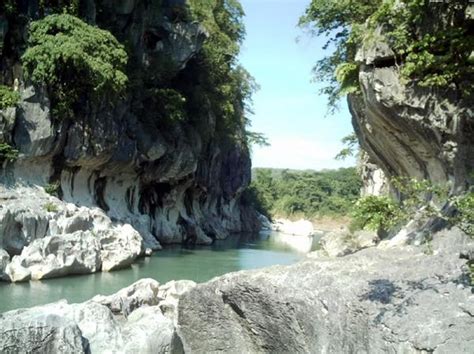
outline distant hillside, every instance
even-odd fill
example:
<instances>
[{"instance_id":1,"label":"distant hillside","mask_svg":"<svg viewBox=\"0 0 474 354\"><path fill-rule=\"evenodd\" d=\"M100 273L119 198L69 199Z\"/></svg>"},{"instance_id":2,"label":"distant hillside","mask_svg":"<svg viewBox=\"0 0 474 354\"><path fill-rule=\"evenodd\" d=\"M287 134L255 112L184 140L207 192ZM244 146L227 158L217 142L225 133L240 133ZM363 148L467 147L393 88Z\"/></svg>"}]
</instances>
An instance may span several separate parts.
<instances>
[{"instance_id":1,"label":"distant hillside","mask_svg":"<svg viewBox=\"0 0 474 354\"><path fill-rule=\"evenodd\" d=\"M340 216L347 215L353 203L359 196L362 182L355 168L343 168L336 170L326 170L320 171L260 168L253 168L252 173L252 181L251 186L246 196L248 202L254 205L259 212L270 217L277 215L290 217L295 215L299 215L309 218L324 216Z\"/></svg>"}]
</instances>

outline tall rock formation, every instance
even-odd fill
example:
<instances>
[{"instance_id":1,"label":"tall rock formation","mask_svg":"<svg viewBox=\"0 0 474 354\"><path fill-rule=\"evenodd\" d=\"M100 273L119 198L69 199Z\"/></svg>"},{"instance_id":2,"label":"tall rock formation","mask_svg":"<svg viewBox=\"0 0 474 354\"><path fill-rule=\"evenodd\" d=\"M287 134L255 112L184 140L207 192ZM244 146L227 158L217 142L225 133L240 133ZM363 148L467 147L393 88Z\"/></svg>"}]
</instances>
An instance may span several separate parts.
<instances>
[{"instance_id":1,"label":"tall rock formation","mask_svg":"<svg viewBox=\"0 0 474 354\"><path fill-rule=\"evenodd\" d=\"M377 39L359 50L355 59L360 66L359 79L362 95L350 94L348 100L353 119L353 125L363 150L367 152L371 160L382 169L386 177L403 176L419 179L426 179L438 184L451 184L451 191L455 193L466 190L468 186L473 184L474 158L474 115L472 110L474 99L472 95L463 95L454 84L444 88L421 87L415 80L403 80L399 69L404 60L397 56L383 37L383 31L378 31ZM468 9L465 15L464 26L472 26L473 21ZM437 14L436 21L443 22L442 14Z\"/></svg>"},{"instance_id":2,"label":"tall rock formation","mask_svg":"<svg viewBox=\"0 0 474 354\"><path fill-rule=\"evenodd\" d=\"M0 173L0 192L4 201L0 207L0 248L6 248L10 255L18 254L34 240L49 236L68 235L78 231L91 232L103 240L105 229L116 229L131 224L135 230L128 230L124 239L135 239L134 232L138 231L146 247L159 248L159 243L210 243L215 239L223 239L230 233L251 230L255 224L254 213L242 205L239 197L250 181L251 165L246 137L243 99L230 102L237 118L229 123L212 101L205 82L216 69L203 59L206 41L213 34L206 26L213 19L213 7L222 6L214 3L204 10L209 19L194 11L199 2L144 0L99 1L79 0L75 15L92 25L108 30L125 46L129 58L126 71L129 80L127 92L112 105L102 100L96 101L80 99L75 104L73 117L57 116L49 88L25 80L21 57L27 47L28 26L31 22L57 10L50 2L31 1L16 2L13 15L5 10L0 16L0 32L1 52L0 82L20 92L21 98L17 106L0 110L0 143L8 143L20 152L15 162L4 161ZM174 106L169 101L179 99L180 116L172 117ZM211 30L226 35L225 23ZM47 196L42 189L55 192L59 199ZM127 242L117 242L118 252L127 246ZM232 66L230 58L224 65ZM68 227L71 222L77 226Z\"/></svg>"}]
</instances>

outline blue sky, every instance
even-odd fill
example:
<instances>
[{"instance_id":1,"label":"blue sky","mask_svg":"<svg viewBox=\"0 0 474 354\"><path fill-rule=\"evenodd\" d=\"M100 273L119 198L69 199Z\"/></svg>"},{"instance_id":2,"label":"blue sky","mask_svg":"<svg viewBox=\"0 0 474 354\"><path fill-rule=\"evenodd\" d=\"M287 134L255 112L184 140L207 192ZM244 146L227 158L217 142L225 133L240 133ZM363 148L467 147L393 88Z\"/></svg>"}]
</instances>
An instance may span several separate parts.
<instances>
[{"instance_id":1,"label":"blue sky","mask_svg":"<svg viewBox=\"0 0 474 354\"><path fill-rule=\"evenodd\" d=\"M318 84L311 82L311 69L316 61L324 55L322 47L324 40L310 37L297 27L297 22L310 0L240 0L246 13L245 20L247 35L243 45L240 60L243 65L255 78L262 89L254 95L254 112L251 130L264 133L270 141L271 147L263 147L253 146L253 167L267 167L301 169L316 169L345 167L354 165L354 158L343 161L337 161L333 158L342 147L340 140L352 131L347 104L343 100L339 112L332 116L325 117L327 106L326 97L318 95Z\"/></svg>"}]
</instances>

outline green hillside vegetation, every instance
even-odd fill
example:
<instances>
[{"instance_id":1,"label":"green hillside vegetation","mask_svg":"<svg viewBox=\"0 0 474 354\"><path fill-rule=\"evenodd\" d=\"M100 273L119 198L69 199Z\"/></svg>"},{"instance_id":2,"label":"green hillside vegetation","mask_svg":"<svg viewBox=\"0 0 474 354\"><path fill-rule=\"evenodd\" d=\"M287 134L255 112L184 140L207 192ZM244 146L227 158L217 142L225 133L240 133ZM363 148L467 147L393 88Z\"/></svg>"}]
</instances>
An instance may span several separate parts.
<instances>
[{"instance_id":1,"label":"green hillside vegetation","mask_svg":"<svg viewBox=\"0 0 474 354\"><path fill-rule=\"evenodd\" d=\"M302 216L309 219L324 216L336 217L349 215L352 206L359 196L362 182L355 168L343 168L336 170L312 171L297 171L261 168L253 169L253 181L245 196L250 203L254 204L259 212L269 217L276 216L290 217L295 216Z\"/></svg>"}]
</instances>

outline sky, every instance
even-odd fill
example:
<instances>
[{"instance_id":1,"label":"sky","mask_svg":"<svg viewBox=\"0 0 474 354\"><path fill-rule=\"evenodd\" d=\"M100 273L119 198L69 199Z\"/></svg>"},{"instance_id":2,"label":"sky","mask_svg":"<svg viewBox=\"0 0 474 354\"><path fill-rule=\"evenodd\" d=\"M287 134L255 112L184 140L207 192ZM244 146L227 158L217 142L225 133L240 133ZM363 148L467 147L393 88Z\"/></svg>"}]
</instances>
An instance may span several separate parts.
<instances>
[{"instance_id":1,"label":"sky","mask_svg":"<svg viewBox=\"0 0 474 354\"><path fill-rule=\"evenodd\" d=\"M353 158L338 162L334 157L343 147L341 139L352 132L351 119L345 100L341 101L340 111L331 116L326 116L327 108L327 97L318 94L318 84L311 82L311 70L317 60L324 56L323 46L324 39L311 37L296 25L298 20L311 0L240 0L246 13L245 22L247 35L242 47L240 62L255 78L261 89L254 95L254 114L251 118L252 124L250 130L262 133L267 137L271 146L267 147L252 146L253 167L264 167L317 170L352 166L356 163Z\"/></svg>"}]
</instances>

